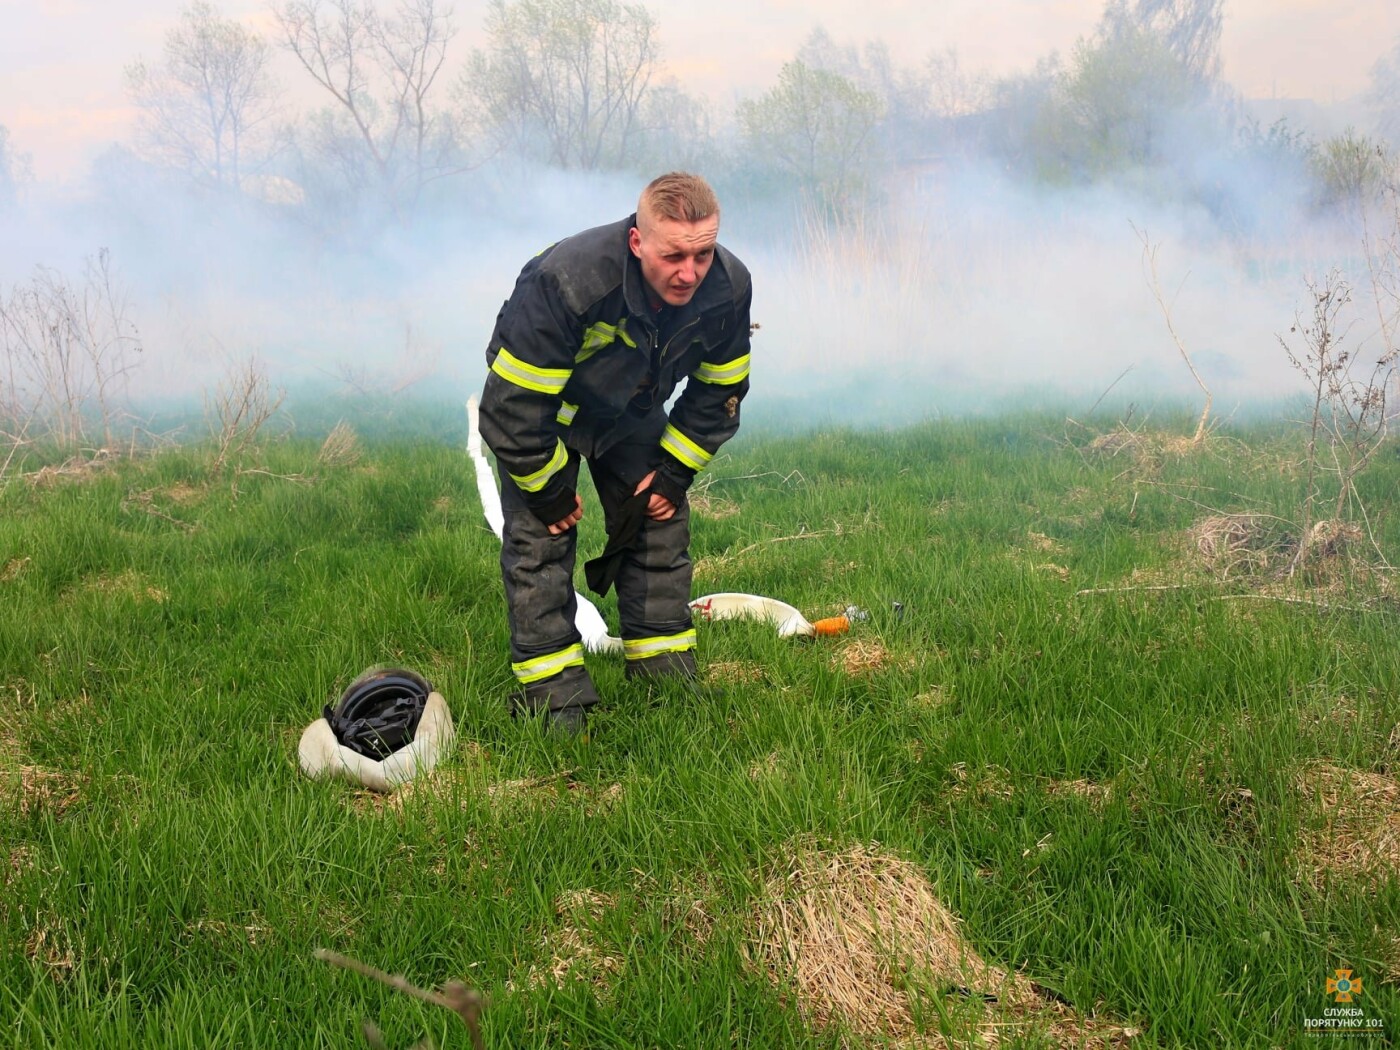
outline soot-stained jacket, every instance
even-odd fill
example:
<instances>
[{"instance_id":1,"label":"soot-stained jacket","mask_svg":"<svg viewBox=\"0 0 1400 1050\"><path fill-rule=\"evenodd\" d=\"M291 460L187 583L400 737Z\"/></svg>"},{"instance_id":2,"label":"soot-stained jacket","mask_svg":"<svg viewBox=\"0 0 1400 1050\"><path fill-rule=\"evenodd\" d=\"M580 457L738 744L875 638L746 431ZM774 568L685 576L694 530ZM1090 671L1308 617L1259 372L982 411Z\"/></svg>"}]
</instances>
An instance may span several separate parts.
<instances>
[{"instance_id":1,"label":"soot-stained jacket","mask_svg":"<svg viewBox=\"0 0 1400 1050\"><path fill-rule=\"evenodd\" d=\"M679 504L693 479L740 426L739 406L749 387L751 279L745 265L719 245L711 267L687 306L667 309L659 328L649 305L641 269L627 242L636 215L623 221L587 230L554 244L526 264L497 319L486 356L489 370L480 408L481 434L535 516L548 524L564 519L574 508L574 491L560 474L571 448L589 457L603 454L667 401L682 381L689 380L671 409L660 443L655 489Z\"/></svg>"}]
</instances>

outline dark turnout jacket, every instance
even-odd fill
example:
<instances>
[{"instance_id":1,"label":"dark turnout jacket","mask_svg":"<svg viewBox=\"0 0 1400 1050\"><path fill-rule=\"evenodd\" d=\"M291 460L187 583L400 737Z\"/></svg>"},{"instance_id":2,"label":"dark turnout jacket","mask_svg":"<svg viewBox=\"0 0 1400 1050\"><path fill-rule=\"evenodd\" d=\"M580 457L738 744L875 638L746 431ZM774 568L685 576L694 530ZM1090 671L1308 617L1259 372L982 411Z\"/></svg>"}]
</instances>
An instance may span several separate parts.
<instances>
[{"instance_id":1,"label":"dark turnout jacket","mask_svg":"<svg viewBox=\"0 0 1400 1050\"><path fill-rule=\"evenodd\" d=\"M751 280L745 265L719 245L712 266L687 305L652 313L639 263L627 245L636 217L587 230L554 244L526 264L497 319L486 356L489 370L480 408L481 434L535 516L550 524L573 512L575 492L560 473L571 448L588 457L603 455L662 407L683 380L689 380L673 405L660 440L655 489L679 504L694 477L740 426L739 406L749 387Z\"/></svg>"}]
</instances>

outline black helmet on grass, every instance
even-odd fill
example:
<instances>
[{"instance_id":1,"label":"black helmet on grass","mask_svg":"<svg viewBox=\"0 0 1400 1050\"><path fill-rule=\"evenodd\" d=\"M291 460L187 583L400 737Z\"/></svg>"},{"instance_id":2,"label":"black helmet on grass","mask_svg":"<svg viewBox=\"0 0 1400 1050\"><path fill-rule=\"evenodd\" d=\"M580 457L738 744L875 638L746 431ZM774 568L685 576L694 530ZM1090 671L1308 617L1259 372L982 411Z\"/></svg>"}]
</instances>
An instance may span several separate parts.
<instances>
[{"instance_id":1,"label":"black helmet on grass","mask_svg":"<svg viewBox=\"0 0 1400 1050\"><path fill-rule=\"evenodd\" d=\"M368 671L347 688L334 708L327 704L323 713L337 741L358 754L374 760L382 760L413 742L432 687L423 677L410 670L399 668L381 668Z\"/></svg>"}]
</instances>

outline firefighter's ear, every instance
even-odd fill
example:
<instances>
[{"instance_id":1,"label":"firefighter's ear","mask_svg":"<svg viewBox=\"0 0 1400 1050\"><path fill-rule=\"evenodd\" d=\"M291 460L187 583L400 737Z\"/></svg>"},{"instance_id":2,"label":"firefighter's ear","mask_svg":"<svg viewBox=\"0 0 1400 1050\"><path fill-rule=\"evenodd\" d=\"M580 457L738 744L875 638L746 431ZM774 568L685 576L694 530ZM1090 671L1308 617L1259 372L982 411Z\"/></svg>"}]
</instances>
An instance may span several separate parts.
<instances>
[{"instance_id":1,"label":"firefighter's ear","mask_svg":"<svg viewBox=\"0 0 1400 1050\"><path fill-rule=\"evenodd\" d=\"M629 232L629 247L633 255L640 259L641 257L641 234L638 226L632 226Z\"/></svg>"}]
</instances>

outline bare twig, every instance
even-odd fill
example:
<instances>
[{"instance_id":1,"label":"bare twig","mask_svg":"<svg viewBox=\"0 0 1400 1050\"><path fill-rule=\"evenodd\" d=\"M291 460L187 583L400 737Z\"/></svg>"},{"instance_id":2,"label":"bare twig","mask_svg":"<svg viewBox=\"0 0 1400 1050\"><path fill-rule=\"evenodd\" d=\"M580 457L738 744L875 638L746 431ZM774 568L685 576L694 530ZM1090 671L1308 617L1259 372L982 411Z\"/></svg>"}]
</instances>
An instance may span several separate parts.
<instances>
[{"instance_id":1,"label":"bare twig","mask_svg":"<svg viewBox=\"0 0 1400 1050\"><path fill-rule=\"evenodd\" d=\"M245 468L239 467L236 472L237 475L261 475L305 485L312 485L318 480L317 475L290 474L286 475L254 468Z\"/></svg>"},{"instance_id":2,"label":"bare twig","mask_svg":"<svg viewBox=\"0 0 1400 1050\"><path fill-rule=\"evenodd\" d=\"M1199 589L1203 584L1198 582L1187 584L1153 585L1132 585L1117 587L1083 589L1076 591L1075 597L1089 595L1126 593L1131 592L1156 592L1189 589Z\"/></svg>"},{"instance_id":3,"label":"bare twig","mask_svg":"<svg viewBox=\"0 0 1400 1050\"><path fill-rule=\"evenodd\" d=\"M436 990L423 989L413 984L401 975L387 973L346 955L327 949L315 949L314 956L319 959L370 978L421 1001L448 1009L459 1016L468 1029L475 1050L484 1050L484 1043L480 1028L480 1015L484 1006L484 997L460 981L450 980ZM372 1047L383 1046L382 1038L373 1024L366 1021L364 1029L366 1037ZM432 1046L425 1042L418 1045Z\"/></svg>"},{"instance_id":4,"label":"bare twig","mask_svg":"<svg viewBox=\"0 0 1400 1050\"><path fill-rule=\"evenodd\" d=\"M216 446L213 473L220 473L228 462L235 460L256 441L258 433L280 406L285 395L283 390L272 391L265 372L256 360L251 359L235 366L218 386L212 399L206 398L206 413Z\"/></svg>"},{"instance_id":5,"label":"bare twig","mask_svg":"<svg viewBox=\"0 0 1400 1050\"><path fill-rule=\"evenodd\" d=\"M1171 308L1161 288L1157 265L1158 245L1151 243L1146 232L1133 227L1143 246L1143 265L1149 285L1164 317L1168 331L1193 378L1205 396L1205 403L1192 440L1193 446L1200 447L1207 431L1207 424L1212 405L1213 396L1200 375L1174 325Z\"/></svg>"},{"instance_id":6,"label":"bare twig","mask_svg":"<svg viewBox=\"0 0 1400 1050\"><path fill-rule=\"evenodd\" d=\"M724 556L729 557L737 557L764 546L776 543L830 536L839 536L860 530L846 527L838 522L833 528L770 538L756 542Z\"/></svg>"}]
</instances>

